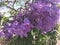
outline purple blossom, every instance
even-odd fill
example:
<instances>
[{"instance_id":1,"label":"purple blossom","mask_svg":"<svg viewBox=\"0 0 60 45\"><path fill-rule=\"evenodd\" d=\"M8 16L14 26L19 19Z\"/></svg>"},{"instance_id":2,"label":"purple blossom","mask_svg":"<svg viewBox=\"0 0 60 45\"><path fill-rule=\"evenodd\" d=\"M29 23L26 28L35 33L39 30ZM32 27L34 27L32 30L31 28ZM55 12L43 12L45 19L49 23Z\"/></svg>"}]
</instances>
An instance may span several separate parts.
<instances>
[{"instance_id":1,"label":"purple blossom","mask_svg":"<svg viewBox=\"0 0 60 45\"><path fill-rule=\"evenodd\" d=\"M46 3L52 2L50 3L55 3L55 4L60 2L60 0L35 0L35 2L39 2Z\"/></svg>"},{"instance_id":2,"label":"purple blossom","mask_svg":"<svg viewBox=\"0 0 60 45\"><path fill-rule=\"evenodd\" d=\"M23 36L27 37L27 33L30 32L31 28L31 26L30 21L26 18L24 18L23 22L19 23L21 22L15 21L11 23L11 27L10 28L7 23L7 25L5 25L4 29L5 27L5 30L6 30L10 33L8 34L13 34L11 35L16 34L14 35L19 36L23 37ZM8 26L7 29L6 26L7 26Z\"/></svg>"},{"instance_id":3,"label":"purple blossom","mask_svg":"<svg viewBox=\"0 0 60 45\"><path fill-rule=\"evenodd\" d=\"M53 1L49 0L34 0L36 1L32 3L28 3L28 4L27 8L26 6L23 12L22 11L21 9L20 11L17 16L16 14L13 18L15 19L12 21L9 20L8 22L4 23L3 27L4 25L4 29L3 32L0 32L2 36L2 33L4 33L6 38L9 38L13 36L14 35L19 36L23 38L23 37L27 37L27 33L30 32L33 28L37 28L36 29L41 31L41 34L44 34L52 30L52 28L54 28L58 20L58 16L59 17L57 6L56 8L55 4L50 3ZM40 1L40 2L39 3L39 1ZM42 2L43 2L43 3L42 4Z\"/></svg>"},{"instance_id":4,"label":"purple blossom","mask_svg":"<svg viewBox=\"0 0 60 45\"><path fill-rule=\"evenodd\" d=\"M4 34L4 33L1 29L0 32L0 38L2 36L3 38Z\"/></svg>"},{"instance_id":5,"label":"purple blossom","mask_svg":"<svg viewBox=\"0 0 60 45\"><path fill-rule=\"evenodd\" d=\"M52 28L56 25L59 15L58 14L58 10L55 5L54 5L51 3L44 4L45 3L41 3L37 2L39 3L34 3L30 6L31 12L30 16L27 17L31 17L28 19L30 19L33 26L39 30L41 30L42 34L46 33L52 30ZM48 4L49 4L51 5L49 6ZM28 15L29 15L29 14L28 13Z\"/></svg>"},{"instance_id":6,"label":"purple blossom","mask_svg":"<svg viewBox=\"0 0 60 45\"><path fill-rule=\"evenodd\" d=\"M8 32L6 32L5 35L4 35L6 40L10 39L12 36L12 34Z\"/></svg>"},{"instance_id":7,"label":"purple blossom","mask_svg":"<svg viewBox=\"0 0 60 45\"><path fill-rule=\"evenodd\" d=\"M39 2L46 3L52 2L54 0L35 0L35 2Z\"/></svg>"},{"instance_id":8,"label":"purple blossom","mask_svg":"<svg viewBox=\"0 0 60 45\"><path fill-rule=\"evenodd\" d=\"M60 2L60 0L52 0L53 2L58 3Z\"/></svg>"}]
</instances>

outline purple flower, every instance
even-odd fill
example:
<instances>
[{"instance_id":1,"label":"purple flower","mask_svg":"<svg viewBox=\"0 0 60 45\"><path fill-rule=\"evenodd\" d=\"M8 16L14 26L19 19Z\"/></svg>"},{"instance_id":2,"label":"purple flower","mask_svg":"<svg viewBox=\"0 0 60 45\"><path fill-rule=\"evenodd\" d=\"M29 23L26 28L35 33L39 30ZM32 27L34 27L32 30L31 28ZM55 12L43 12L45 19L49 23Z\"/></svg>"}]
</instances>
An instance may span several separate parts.
<instances>
[{"instance_id":1,"label":"purple flower","mask_svg":"<svg viewBox=\"0 0 60 45\"><path fill-rule=\"evenodd\" d=\"M11 23L11 26L8 26L8 24L7 25L6 24L4 28L5 28L5 30L7 30L9 32L9 34L12 34L12 35L15 34L16 36L20 36L23 37L24 36L27 37L27 33L30 32L32 26L31 25L30 21L28 20L28 18L24 18L24 20L22 22L19 21L19 22L16 20L16 21L14 21ZM8 27L7 27L8 26Z\"/></svg>"},{"instance_id":2,"label":"purple flower","mask_svg":"<svg viewBox=\"0 0 60 45\"><path fill-rule=\"evenodd\" d=\"M8 32L6 32L5 35L4 35L6 40L10 39L12 36L12 34Z\"/></svg>"},{"instance_id":3,"label":"purple flower","mask_svg":"<svg viewBox=\"0 0 60 45\"><path fill-rule=\"evenodd\" d=\"M33 28L37 28L36 29L41 31L41 34L44 34L52 30L52 28L54 28L58 20L59 14L58 15L58 10L55 4L51 3L53 1L49 0L34 0L36 1L32 3L28 3L28 4L27 8L26 6L23 12L20 10L20 11L17 16L16 14L13 18L15 19L13 21L9 21L6 23L4 23L4 30L5 36L6 38L11 37L14 35L19 36L23 38L23 37L27 37L27 33L30 32ZM40 1L40 2L39 3L39 1ZM43 2L43 3L42 4L42 2Z\"/></svg>"},{"instance_id":4,"label":"purple flower","mask_svg":"<svg viewBox=\"0 0 60 45\"><path fill-rule=\"evenodd\" d=\"M45 4L41 3L37 2L39 3L33 3L30 7L31 11L29 12L31 12L30 16L26 16L29 17L31 18L29 18L33 26L39 30L41 30L42 34L46 33L52 30L52 28L56 25L59 15L58 14L58 10L55 5L54 5L50 3ZM50 5L50 6L49 7L49 5ZM28 15L29 15L29 14L28 13Z\"/></svg>"},{"instance_id":5,"label":"purple flower","mask_svg":"<svg viewBox=\"0 0 60 45\"><path fill-rule=\"evenodd\" d=\"M35 0L35 2L39 2L46 3L52 2L52 0Z\"/></svg>"},{"instance_id":6,"label":"purple flower","mask_svg":"<svg viewBox=\"0 0 60 45\"><path fill-rule=\"evenodd\" d=\"M30 21L26 18L25 17L23 23L20 24L15 31L16 35L20 35L22 38L23 36L27 37L27 32L30 32L31 28L31 26Z\"/></svg>"},{"instance_id":7,"label":"purple flower","mask_svg":"<svg viewBox=\"0 0 60 45\"><path fill-rule=\"evenodd\" d=\"M1 29L0 31L0 37L3 37L4 35L4 33Z\"/></svg>"},{"instance_id":8,"label":"purple flower","mask_svg":"<svg viewBox=\"0 0 60 45\"><path fill-rule=\"evenodd\" d=\"M60 0L52 0L53 2L58 3L60 2Z\"/></svg>"},{"instance_id":9,"label":"purple flower","mask_svg":"<svg viewBox=\"0 0 60 45\"><path fill-rule=\"evenodd\" d=\"M22 15L23 17L22 11L21 13L21 9L16 17L15 15L15 19L17 19L21 18Z\"/></svg>"}]
</instances>

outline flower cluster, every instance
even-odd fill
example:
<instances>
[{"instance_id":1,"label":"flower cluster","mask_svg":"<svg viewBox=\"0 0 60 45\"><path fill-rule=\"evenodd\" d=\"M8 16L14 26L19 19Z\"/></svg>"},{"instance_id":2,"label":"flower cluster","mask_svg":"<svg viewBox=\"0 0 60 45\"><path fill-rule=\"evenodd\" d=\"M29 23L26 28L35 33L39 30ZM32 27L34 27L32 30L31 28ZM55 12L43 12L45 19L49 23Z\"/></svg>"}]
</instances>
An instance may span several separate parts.
<instances>
[{"instance_id":1,"label":"flower cluster","mask_svg":"<svg viewBox=\"0 0 60 45\"><path fill-rule=\"evenodd\" d=\"M16 15L13 17L13 20L10 20L8 22L4 23L4 30L3 30L3 33L1 33L1 35L5 35L6 38L8 38L11 37L12 35L20 36L20 37L27 37L27 33L30 32L33 28L36 28L36 29L41 31L41 34L44 34L48 32L51 31L54 26L56 25L58 18L59 15L58 15L58 10L57 7L53 4L53 2L50 1L47 1L47 0L45 1L44 0L41 1L41 0L40 0L40 3L39 0L35 0L35 2L31 3L28 2L27 4L29 5L27 7L25 7L24 11L22 11L20 10L20 12L18 13L18 15ZM44 2L42 3L42 2ZM45 3L45 2L47 2ZM4 34L3 34L4 33Z\"/></svg>"}]
</instances>

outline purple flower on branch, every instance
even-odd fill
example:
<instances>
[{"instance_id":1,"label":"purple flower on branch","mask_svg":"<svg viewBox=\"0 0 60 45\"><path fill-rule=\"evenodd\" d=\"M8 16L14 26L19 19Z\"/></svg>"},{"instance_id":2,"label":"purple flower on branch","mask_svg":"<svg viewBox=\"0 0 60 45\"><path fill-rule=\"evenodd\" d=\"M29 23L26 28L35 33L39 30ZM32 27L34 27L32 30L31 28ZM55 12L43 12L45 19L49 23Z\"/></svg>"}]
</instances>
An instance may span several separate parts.
<instances>
[{"instance_id":1,"label":"purple flower on branch","mask_svg":"<svg viewBox=\"0 0 60 45\"><path fill-rule=\"evenodd\" d=\"M23 37L27 37L27 33L30 32L33 28L37 28L36 29L41 31L41 34L45 34L50 31L53 29L51 28L54 28L57 23L59 15L58 12L58 10L55 4L52 4L54 3L50 0L34 0L36 1L30 4L29 2L28 4L27 8L26 6L23 12L22 11L21 9L20 11L17 16L16 14L13 18L15 19L13 21L9 21L6 23L4 23L4 27L3 34L4 32L6 39L8 36L8 38L14 35L19 36L23 38ZM39 3L39 1L40 1L40 2ZM43 3L42 4L42 2L43 2ZM1 32L1 34L2 34L2 33Z\"/></svg>"}]
</instances>

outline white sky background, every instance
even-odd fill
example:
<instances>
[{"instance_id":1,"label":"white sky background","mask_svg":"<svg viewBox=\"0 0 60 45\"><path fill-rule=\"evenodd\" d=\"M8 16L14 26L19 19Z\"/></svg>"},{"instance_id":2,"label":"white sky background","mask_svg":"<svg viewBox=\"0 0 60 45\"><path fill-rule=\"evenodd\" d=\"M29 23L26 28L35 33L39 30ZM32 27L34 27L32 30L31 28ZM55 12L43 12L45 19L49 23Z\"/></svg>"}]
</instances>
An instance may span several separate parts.
<instances>
[{"instance_id":1,"label":"white sky background","mask_svg":"<svg viewBox=\"0 0 60 45\"><path fill-rule=\"evenodd\" d=\"M26 0L16 0L16 2L14 3L15 0L7 0L10 2L8 3L4 1L8 1L6 0L0 0L0 3L3 3L3 2L8 4L5 6L1 6L0 9L0 13L5 15L7 17L8 17L12 14L9 13L10 9L6 7L8 6L15 9L16 10L22 6L23 8L25 5ZM1 5L2 4L0 4L0 5ZM4 14L4 13L5 13L6 14ZM8 14L10 15L7 15Z\"/></svg>"}]
</instances>

